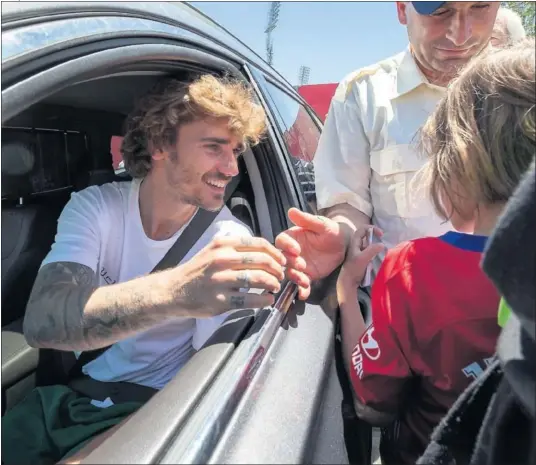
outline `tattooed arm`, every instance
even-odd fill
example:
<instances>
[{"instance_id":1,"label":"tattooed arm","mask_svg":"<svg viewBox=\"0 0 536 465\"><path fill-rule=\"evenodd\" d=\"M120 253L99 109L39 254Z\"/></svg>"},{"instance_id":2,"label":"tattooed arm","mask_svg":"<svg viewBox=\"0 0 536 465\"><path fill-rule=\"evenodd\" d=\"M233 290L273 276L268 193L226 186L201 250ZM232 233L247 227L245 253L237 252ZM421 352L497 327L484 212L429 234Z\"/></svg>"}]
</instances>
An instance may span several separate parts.
<instances>
[{"instance_id":1,"label":"tattooed arm","mask_svg":"<svg viewBox=\"0 0 536 465\"><path fill-rule=\"evenodd\" d=\"M281 252L263 238L220 237L215 239L189 261L174 268L121 283L98 287L95 273L87 266L70 262L56 262L45 265L39 272L28 303L24 323L24 333L29 344L36 347L64 350L88 350L101 348L176 317L210 318L234 309L247 308L260 308L273 304L274 298L272 294L256 294L239 291L242 286L273 292L280 291L280 282L284 277L283 267L285 258Z\"/></svg>"},{"instance_id":2,"label":"tattooed arm","mask_svg":"<svg viewBox=\"0 0 536 465\"><path fill-rule=\"evenodd\" d=\"M62 350L90 350L107 346L152 326L172 316L181 316L187 312L177 307L170 311L170 294L159 274L150 275L127 282L97 288L97 278L93 270L86 266L70 262L57 262L45 265L39 272L28 303L24 321L24 334L29 344L34 347L51 348Z\"/></svg>"}]
</instances>

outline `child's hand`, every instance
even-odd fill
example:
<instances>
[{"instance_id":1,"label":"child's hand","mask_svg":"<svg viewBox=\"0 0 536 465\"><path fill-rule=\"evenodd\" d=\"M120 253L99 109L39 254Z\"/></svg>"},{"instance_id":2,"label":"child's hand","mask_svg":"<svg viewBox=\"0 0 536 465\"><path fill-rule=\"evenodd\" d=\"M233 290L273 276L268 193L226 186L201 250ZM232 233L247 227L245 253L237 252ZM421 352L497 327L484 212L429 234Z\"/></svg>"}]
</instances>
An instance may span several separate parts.
<instances>
[{"instance_id":1,"label":"child's hand","mask_svg":"<svg viewBox=\"0 0 536 465\"><path fill-rule=\"evenodd\" d=\"M344 278L345 281L359 286L363 280L368 265L370 261L385 249L384 245L380 243L368 244L368 235L370 228L373 228L373 235L379 238L384 234L378 227L367 225L358 229L354 234L344 263L340 273Z\"/></svg>"}]
</instances>

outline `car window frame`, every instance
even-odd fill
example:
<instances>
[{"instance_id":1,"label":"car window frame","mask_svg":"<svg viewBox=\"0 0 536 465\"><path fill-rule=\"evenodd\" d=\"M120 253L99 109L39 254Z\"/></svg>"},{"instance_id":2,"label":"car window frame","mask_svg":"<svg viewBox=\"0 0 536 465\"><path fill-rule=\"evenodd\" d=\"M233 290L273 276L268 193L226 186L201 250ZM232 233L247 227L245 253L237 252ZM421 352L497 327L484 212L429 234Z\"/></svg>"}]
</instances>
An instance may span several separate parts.
<instances>
[{"instance_id":1,"label":"car window frame","mask_svg":"<svg viewBox=\"0 0 536 465\"><path fill-rule=\"evenodd\" d=\"M298 99L270 77L259 72L259 76L254 77L260 81L257 83L259 90L262 94L267 106L271 112L278 115L281 120L285 120L284 119L277 105L273 99L267 86L269 84L275 87L282 92L302 108L304 109L318 129L320 138L323 127L318 118L310 109L307 103L297 93ZM299 195L300 199L301 209L305 211L310 211L316 214L316 211L312 211L310 204L307 200L296 170L292 164L295 157L290 153L290 149L284 139L283 135L287 128L282 128L277 118L273 118L278 129L278 141L282 151L284 154L287 167L290 171L293 184Z\"/></svg>"},{"instance_id":2,"label":"car window frame","mask_svg":"<svg viewBox=\"0 0 536 465\"><path fill-rule=\"evenodd\" d=\"M192 41L215 53L228 57L238 63L253 63L267 75L273 76L287 86L292 87L282 76L279 72L269 65L252 49L230 32L217 23L212 21L195 7L179 2L135 2L131 3L114 1L90 2L71 2L6 2L2 10L2 31L11 29L31 24L41 24L47 21L53 21L59 18L107 17L117 15L129 18L155 21L165 25L180 29L182 33L193 34Z\"/></svg>"},{"instance_id":3,"label":"car window frame","mask_svg":"<svg viewBox=\"0 0 536 465\"><path fill-rule=\"evenodd\" d=\"M266 85L271 85L277 90L281 92L289 98L299 105L298 116L303 109L312 122L317 127L319 135L317 142L317 146L321 136L323 127L315 113L312 110L305 101L300 102L295 96L291 94L269 78L266 78ZM313 179L309 181L313 186L314 206L312 203L307 197L307 193L304 188L296 168L294 165L292 168L295 173L298 183L298 187L304 196L307 208L310 213L317 214L318 212L316 205L316 189L314 173L314 164L313 167ZM292 154L289 147L286 142L284 142L290 164L293 165L296 163L303 163L303 160L300 159ZM284 122L284 118L277 103L274 99L268 87L267 88L268 96L274 107L279 115L280 119ZM280 125L280 130L284 132L291 129L293 127L287 128L288 127L282 128ZM307 163L313 164L313 160Z\"/></svg>"},{"instance_id":4,"label":"car window frame","mask_svg":"<svg viewBox=\"0 0 536 465\"><path fill-rule=\"evenodd\" d=\"M303 97L296 91L296 94L291 94L287 89L282 87L279 83L269 76L265 76L266 82L276 87L281 91L288 95L292 99L302 106L307 112L318 128L321 133L323 129L323 123L313 109Z\"/></svg>"},{"instance_id":5,"label":"car window frame","mask_svg":"<svg viewBox=\"0 0 536 465\"><path fill-rule=\"evenodd\" d=\"M121 69L121 66L127 67L139 63L170 59L177 61L178 56L184 57L180 61L198 63L203 66L226 72L243 79L243 75L230 61L197 49L183 45L178 41L174 44L137 43L131 46L127 37L124 44L111 49L98 50L88 55L73 58L37 73L27 77L22 77L6 88L2 89L2 124L17 114L33 105L48 96L77 82L100 76L110 68ZM117 62L116 66L110 66L111 56ZM53 78L51 73L55 74Z\"/></svg>"},{"instance_id":6,"label":"car window frame","mask_svg":"<svg viewBox=\"0 0 536 465\"><path fill-rule=\"evenodd\" d=\"M289 164L288 158L280 127L275 117L273 109L267 99L265 91L263 91L263 83L265 79L264 73L249 64L243 64L244 72L248 75L250 82L266 113L269 124L267 130L271 140L274 142L273 147L277 156L278 168L287 181L284 185L286 193L292 206L299 205L301 209L306 205L305 200L301 195L301 190L296 182L296 177L293 169ZM289 185L293 187L291 190L286 188ZM288 227L292 225L287 220Z\"/></svg>"}]
</instances>

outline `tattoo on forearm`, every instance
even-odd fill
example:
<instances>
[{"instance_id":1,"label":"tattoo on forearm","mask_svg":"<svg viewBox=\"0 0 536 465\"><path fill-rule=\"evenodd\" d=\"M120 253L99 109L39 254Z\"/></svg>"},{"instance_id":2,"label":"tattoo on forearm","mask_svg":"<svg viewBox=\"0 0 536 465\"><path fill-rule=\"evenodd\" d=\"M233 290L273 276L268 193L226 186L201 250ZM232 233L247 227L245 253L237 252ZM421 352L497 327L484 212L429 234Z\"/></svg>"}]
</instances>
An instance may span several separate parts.
<instances>
[{"instance_id":1,"label":"tattoo on forearm","mask_svg":"<svg viewBox=\"0 0 536 465\"><path fill-rule=\"evenodd\" d=\"M35 283L28 303L24 326L26 336L34 345L69 350L74 348L85 350L104 346L113 343L136 330L150 326L155 320L148 314L134 313L132 309L140 307L142 295L134 291L129 297L129 305L120 306L117 300L111 301L109 307L92 314L86 313L86 305L97 286L97 277L90 268L80 264L68 262L60 262L47 265L41 269Z\"/></svg>"}]
</instances>

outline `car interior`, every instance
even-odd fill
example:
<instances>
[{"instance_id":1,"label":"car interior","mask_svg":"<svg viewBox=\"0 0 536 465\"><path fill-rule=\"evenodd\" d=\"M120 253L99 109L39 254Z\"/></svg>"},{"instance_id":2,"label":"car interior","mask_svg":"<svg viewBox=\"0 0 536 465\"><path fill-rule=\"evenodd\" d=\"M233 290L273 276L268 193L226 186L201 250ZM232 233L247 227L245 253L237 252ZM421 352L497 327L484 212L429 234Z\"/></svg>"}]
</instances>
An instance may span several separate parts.
<instances>
[{"instance_id":1,"label":"car interior","mask_svg":"<svg viewBox=\"0 0 536 465\"><path fill-rule=\"evenodd\" d=\"M2 376L3 409L9 408L36 384L47 384L57 381L49 370L40 370L40 365L51 365L45 350L41 355L26 345L22 335L22 321L27 301L40 264L50 249L54 239L58 217L72 193L93 185L130 180L127 174L116 175L113 168L110 141L113 136L121 135L124 121L134 102L167 73L141 71L108 76L79 83L65 89L32 106L3 125L2 134L2 332L3 339ZM273 238L262 182L251 149L239 161L240 172L227 187L226 204L235 216L246 224L255 234ZM175 72L172 77L186 81L195 77L191 71ZM27 379L26 375L36 369L32 379ZM52 370L58 376L63 370ZM40 377L41 371L48 374Z\"/></svg>"}]
</instances>

